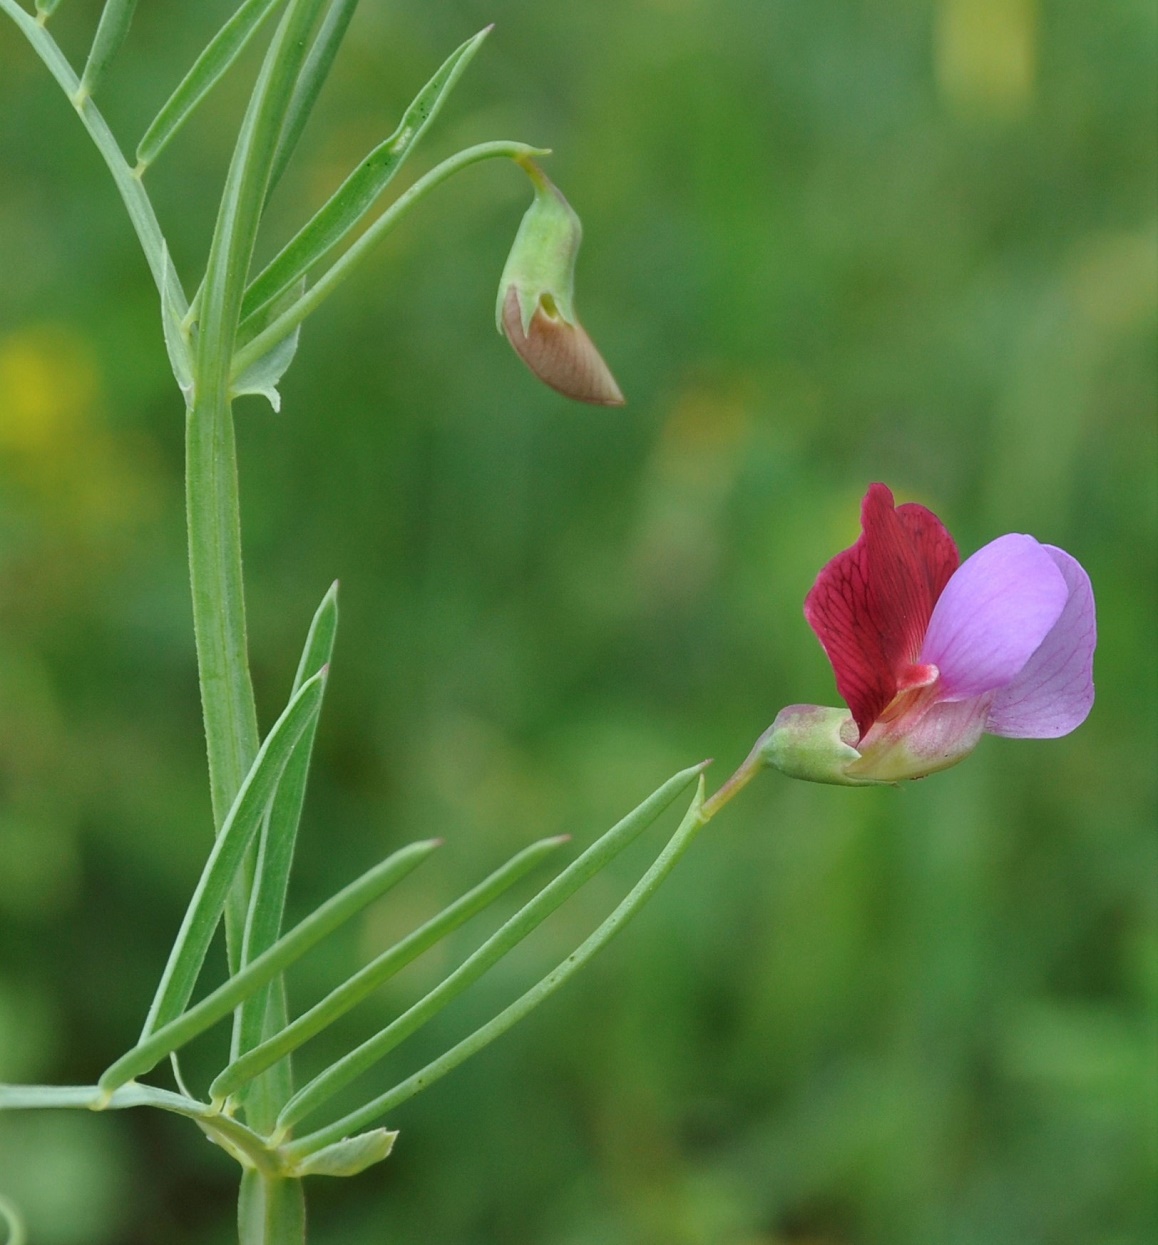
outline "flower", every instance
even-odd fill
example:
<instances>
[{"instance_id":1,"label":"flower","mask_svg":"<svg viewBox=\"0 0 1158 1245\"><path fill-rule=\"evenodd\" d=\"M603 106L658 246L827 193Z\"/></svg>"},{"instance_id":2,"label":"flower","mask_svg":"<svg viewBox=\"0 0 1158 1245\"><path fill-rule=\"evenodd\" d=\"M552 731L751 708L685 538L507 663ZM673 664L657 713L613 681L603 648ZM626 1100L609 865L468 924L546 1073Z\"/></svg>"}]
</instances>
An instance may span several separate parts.
<instances>
[{"instance_id":1,"label":"flower","mask_svg":"<svg viewBox=\"0 0 1158 1245\"><path fill-rule=\"evenodd\" d=\"M598 405L623 406L624 398L606 363L573 312L573 272L582 234L579 218L556 186L530 161L522 162L534 186L535 196L521 223L500 281L496 312L497 325L532 372L546 384L572 399Z\"/></svg>"},{"instance_id":2,"label":"flower","mask_svg":"<svg viewBox=\"0 0 1158 1245\"><path fill-rule=\"evenodd\" d=\"M1021 533L998 537L960 564L956 545L938 518L925 507L911 503L896 506L888 487L871 484L862 504L862 533L855 544L829 561L806 596L804 612L833 666L837 687L850 711L796 705L784 709L757 746L761 759L794 776L853 786L918 778L955 764L973 750L983 733L1024 738L1054 738L1070 733L1086 719L1093 702L1092 662L1096 639L1094 600L1088 574L1070 554Z\"/></svg>"}]
</instances>

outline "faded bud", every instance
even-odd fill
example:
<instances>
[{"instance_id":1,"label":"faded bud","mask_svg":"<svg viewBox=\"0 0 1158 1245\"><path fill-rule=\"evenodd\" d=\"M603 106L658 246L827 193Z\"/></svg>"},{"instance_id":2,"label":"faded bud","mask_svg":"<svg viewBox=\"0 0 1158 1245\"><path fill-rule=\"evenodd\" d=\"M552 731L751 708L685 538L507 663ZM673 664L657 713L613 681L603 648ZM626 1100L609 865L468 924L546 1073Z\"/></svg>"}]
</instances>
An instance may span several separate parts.
<instances>
[{"instance_id":1,"label":"faded bud","mask_svg":"<svg viewBox=\"0 0 1158 1245\"><path fill-rule=\"evenodd\" d=\"M580 220L561 193L533 163L523 164L533 183L536 196L521 223L500 281L496 313L498 326L533 373L553 389L575 400L613 407L624 403L622 392L597 349L572 310L574 268L582 234Z\"/></svg>"}]
</instances>

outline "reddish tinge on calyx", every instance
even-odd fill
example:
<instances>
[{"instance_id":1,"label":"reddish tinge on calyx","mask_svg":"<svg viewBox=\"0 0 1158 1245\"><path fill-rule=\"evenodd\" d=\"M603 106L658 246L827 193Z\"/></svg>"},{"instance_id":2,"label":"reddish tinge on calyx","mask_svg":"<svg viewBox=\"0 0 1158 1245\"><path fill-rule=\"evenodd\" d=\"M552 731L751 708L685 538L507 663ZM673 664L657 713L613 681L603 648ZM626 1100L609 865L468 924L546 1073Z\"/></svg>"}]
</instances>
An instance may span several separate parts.
<instances>
[{"instance_id":1,"label":"reddish tinge on calyx","mask_svg":"<svg viewBox=\"0 0 1158 1245\"><path fill-rule=\"evenodd\" d=\"M911 502L895 507L892 492L881 483L871 485L862 503L862 533L855 544L832 559L820 572L804 603L805 617L817 635L833 667L838 690L847 704L863 737L900 691L927 684L936 672L919 664L922 644L935 603L960 562L956 544L934 513Z\"/></svg>"}]
</instances>

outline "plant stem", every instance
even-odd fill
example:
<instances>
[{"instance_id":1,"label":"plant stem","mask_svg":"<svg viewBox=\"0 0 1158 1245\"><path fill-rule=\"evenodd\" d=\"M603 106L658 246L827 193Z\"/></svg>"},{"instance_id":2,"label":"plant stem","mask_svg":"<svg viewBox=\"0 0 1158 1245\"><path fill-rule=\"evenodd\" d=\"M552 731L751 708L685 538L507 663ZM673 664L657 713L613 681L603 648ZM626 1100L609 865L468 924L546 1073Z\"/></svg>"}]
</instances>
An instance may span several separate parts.
<instances>
[{"instance_id":1,"label":"plant stem","mask_svg":"<svg viewBox=\"0 0 1158 1245\"><path fill-rule=\"evenodd\" d=\"M287 1178L253 1169L246 1169L242 1176L238 1210L239 1245L305 1245L305 1203L303 1185L300 1179Z\"/></svg>"},{"instance_id":2,"label":"plant stem","mask_svg":"<svg viewBox=\"0 0 1158 1245\"><path fill-rule=\"evenodd\" d=\"M276 1173L281 1167L281 1157L270 1149L265 1139L238 1121L219 1113L215 1108L185 1095L134 1082L110 1092L97 1085L82 1086L0 1085L0 1110L61 1109L117 1110L146 1106L160 1109L195 1120L205 1133L245 1165Z\"/></svg>"},{"instance_id":3,"label":"plant stem","mask_svg":"<svg viewBox=\"0 0 1158 1245\"><path fill-rule=\"evenodd\" d=\"M238 486L234 432L229 402L220 385L197 384L186 427L186 497L190 569L194 623L210 775L214 823L219 829L257 751L258 733L247 655Z\"/></svg>"},{"instance_id":4,"label":"plant stem","mask_svg":"<svg viewBox=\"0 0 1158 1245\"><path fill-rule=\"evenodd\" d=\"M186 499L193 612L214 821L219 830L258 749L258 727L248 663L236 456L229 377L242 296L280 127L304 54L304 42L322 0L292 0L275 35L255 87L229 169L205 275L193 392L187 419ZM231 894L226 910L227 946L231 971L237 971L251 883L244 874Z\"/></svg>"},{"instance_id":5,"label":"plant stem","mask_svg":"<svg viewBox=\"0 0 1158 1245\"><path fill-rule=\"evenodd\" d=\"M296 0L284 15L259 76L228 173L205 275L193 397L187 420L187 507L194 620L215 823L219 829L257 750L258 731L247 657L236 455L229 385L230 367L242 295L281 122L304 53L296 46L308 30L320 0Z\"/></svg>"},{"instance_id":6,"label":"plant stem","mask_svg":"<svg viewBox=\"0 0 1158 1245\"><path fill-rule=\"evenodd\" d=\"M702 816L705 821L709 820L751 781L759 771L767 766L762 750L773 728L769 727L756 741L745 760L730 778L709 798L703 803Z\"/></svg>"}]
</instances>

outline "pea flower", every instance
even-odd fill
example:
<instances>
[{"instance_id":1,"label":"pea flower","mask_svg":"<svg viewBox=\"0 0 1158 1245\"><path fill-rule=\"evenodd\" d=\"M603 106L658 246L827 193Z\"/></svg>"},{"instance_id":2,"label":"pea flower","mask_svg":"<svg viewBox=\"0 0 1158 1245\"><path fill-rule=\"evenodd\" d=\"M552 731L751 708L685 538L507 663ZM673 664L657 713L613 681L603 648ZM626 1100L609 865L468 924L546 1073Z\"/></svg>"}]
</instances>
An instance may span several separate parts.
<instances>
[{"instance_id":1,"label":"pea flower","mask_svg":"<svg viewBox=\"0 0 1158 1245\"><path fill-rule=\"evenodd\" d=\"M531 161L522 162L534 188L534 198L520 225L501 278L496 309L497 325L530 370L543 382L572 399L597 405L622 406L624 397L602 356L576 317L573 306L574 267L582 235L580 220L560 191Z\"/></svg>"},{"instance_id":2,"label":"pea flower","mask_svg":"<svg viewBox=\"0 0 1158 1245\"><path fill-rule=\"evenodd\" d=\"M1093 702L1092 660L1096 641L1095 607L1089 577L1072 555L1020 533L998 537L961 563L955 543L936 515L913 502L896 507L889 488L873 483L862 502L862 536L823 568L805 600L804 612L832 664L848 712L795 705L782 711L763 742L764 759L793 775L854 785L918 778L954 764L973 750L983 733L1022 738L1054 738L1070 733L1086 719Z\"/></svg>"},{"instance_id":3,"label":"pea flower","mask_svg":"<svg viewBox=\"0 0 1158 1245\"><path fill-rule=\"evenodd\" d=\"M1071 732L1085 720L1093 703L1092 659L1096 641L1095 611L1090 579L1075 558L1021 533L999 537L961 563L955 543L938 518L925 507L910 503L897 507L887 486L871 484L862 504L862 533L855 544L829 561L806 596L804 612L833 666L837 687L849 709L794 704L782 710L735 775L703 807L711 816L767 763L794 777L843 785L871 785L924 777L964 759L985 733L1022 738L1055 738Z\"/></svg>"}]
</instances>

